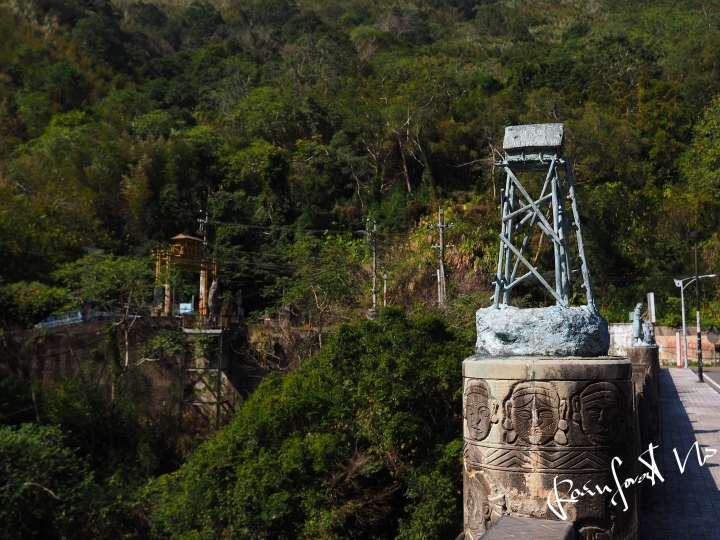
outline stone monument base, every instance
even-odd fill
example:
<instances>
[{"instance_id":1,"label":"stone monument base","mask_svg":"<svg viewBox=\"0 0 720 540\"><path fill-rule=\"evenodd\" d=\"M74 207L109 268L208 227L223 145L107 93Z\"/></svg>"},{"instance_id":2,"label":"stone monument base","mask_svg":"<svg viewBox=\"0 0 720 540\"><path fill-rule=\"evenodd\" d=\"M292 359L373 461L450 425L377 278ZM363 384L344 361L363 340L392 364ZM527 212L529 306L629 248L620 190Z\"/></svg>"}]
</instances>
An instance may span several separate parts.
<instances>
[{"instance_id":1,"label":"stone monument base","mask_svg":"<svg viewBox=\"0 0 720 540\"><path fill-rule=\"evenodd\" d=\"M635 394L636 443L641 452L648 447L659 427L659 407L658 396L660 371L659 362L659 350L658 345L650 346L627 347L628 360L632 362L632 378ZM638 497L643 498L647 492L640 486Z\"/></svg>"},{"instance_id":2,"label":"stone monument base","mask_svg":"<svg viewBox=\"0 0 720 540\"><path fill-rule=\"evenodd\" d=\"M659 392L660 365L659 358L659 347L656 345L647 346L627 347L627 358L632 362L634 373L638 370L639 366L645 367L646 374L653 383L655 393ZM638 368L635 367L637 364Z\"/></svg>"},{"instance_id":3,"label":"stone monument base","mask_svg":"<svg viewBox=\"0 0 720 540\"><path fill-rule=\"evenodd\" d=\"M587 358L571 357L487 357L473 356L463 361L464 457L465 469L464 498L464 528L467 540L476 540L504 514L574 522L578 537L588 540L624 540L637 538L637 509L634 485L619 489L617 482L636 477L637 459L635 455L632 371L632 365L626 358L614 357Z\"/></svg>"}]
</instances>

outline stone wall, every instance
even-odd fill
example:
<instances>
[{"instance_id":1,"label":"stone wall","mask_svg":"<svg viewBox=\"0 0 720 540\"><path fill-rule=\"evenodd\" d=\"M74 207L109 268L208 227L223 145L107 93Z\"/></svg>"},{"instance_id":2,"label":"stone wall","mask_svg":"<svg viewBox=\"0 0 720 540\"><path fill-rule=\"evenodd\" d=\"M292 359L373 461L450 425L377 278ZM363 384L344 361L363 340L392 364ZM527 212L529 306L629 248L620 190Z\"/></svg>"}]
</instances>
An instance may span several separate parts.
<instances>
[{"instance_id":1,"label":"stone wall","mask_svg":"<svg viewBox=\"0 0 720 540\"><path fill-rule=\"evenodd\" d=\"M676 328L661 326L655 326L655 337L659 350L659 360L662 365L676 365ZM622 356L627 355L627 349L632 346L632 323L613 323L608 325L610 336L610 354ZM696 327L686 327L687 334L688 356L691 362L697 360L697 346ZM702 343L703 360L706 365L712 365L714 354L714 345L707 340L705 331L703 332ZM716 353L719 359L720 364L720 353Z\"/></svg>"},{"instance_id":2,"label":"stone wall","mask_svg":"<svg viewBox=\"0 0 720 540\"><path fill-rule=\"evenodd\" d=\"M41 330L37 329L16 333L12 336L15 352L0 358L0 370L14 380L38 380L46 388L52 387L64 378L77 376L80 372L110 399L112 393L110 369L114 361L124 364L124 338L122 332L106 321L77 324ZM155 361L143 361L140 344L149 342L159 331L173 329L180 332L180 319L172 317L144 317L138 319L129 333L130 359L134 372L146 386L149 399L150 412L179 410L181 354ZM247 345L245 334L241 331L231 348L226 351L225 368L222 378L228 403L225 407L228 411L251 390L256 387L264 374L255 369L249 369L239 361L237 351ZM195 384L197 377L186 373L185 386Z\"/></svg>"}]
</instances>

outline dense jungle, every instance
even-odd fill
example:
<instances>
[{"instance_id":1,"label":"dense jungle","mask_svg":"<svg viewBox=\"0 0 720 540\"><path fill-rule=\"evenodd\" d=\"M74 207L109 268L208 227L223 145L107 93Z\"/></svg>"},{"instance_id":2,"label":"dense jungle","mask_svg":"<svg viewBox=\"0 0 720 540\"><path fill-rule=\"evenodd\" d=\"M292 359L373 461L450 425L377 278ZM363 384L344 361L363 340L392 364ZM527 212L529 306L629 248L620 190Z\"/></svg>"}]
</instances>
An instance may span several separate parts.
<instances>
[{"instance_id":1,"label":"dense jungle","mask_svg":"<svg viewBox=\"0 0 720 540\"><path fill-rule=\"evenodd\" d=\"M586 248L601 312L610 322L625 322L633 305L654 291L659 324L680 325L680 294L672 279L695 274L693 231L701 231L697 247L700 274L717 273L720 261L720 3L696 0L336 0L0 0L0 358L21 362L24 341L48 315L91 305L95 310L148 313L155 283L153 250L164 249L176 234L198 235L199 220L206 219L207 254L218 261L220 297L235 298L240 289L247 322L288 317L293 325L317 329L307 344L299 344L292 365L276 366L218 433L193 436L180 432L171 417L148 415L121 337L108 331L116 388L110 402L80 376L50 388L2 376L0 382L0 536L8 538L342 538L387 539L455 538L461 527L460 361L472 352L474 309L490 305L497 262L501 191L506 179L493 165L501 158L504 129L508 125L563 122L566 154L572 163ZM377 226L378 289L386 273L388 306L374 322L365 319L372 302L370 227ZM446 231L447 302L437 307L437 221L440 208L454 226ZM704 280L701 292L703 326L720 323L717 281ZM180 303L198 296L197 276L181 270L166 277ZM548 305L551 299L541 287L529 283L512 298L518 306ZM174 337L160 334L146 346L145 356L176 354ZM545 264L553 254L539 236L534 261ZM584 301L576 288L573 303Z\"/></svg>"}]
</instances>

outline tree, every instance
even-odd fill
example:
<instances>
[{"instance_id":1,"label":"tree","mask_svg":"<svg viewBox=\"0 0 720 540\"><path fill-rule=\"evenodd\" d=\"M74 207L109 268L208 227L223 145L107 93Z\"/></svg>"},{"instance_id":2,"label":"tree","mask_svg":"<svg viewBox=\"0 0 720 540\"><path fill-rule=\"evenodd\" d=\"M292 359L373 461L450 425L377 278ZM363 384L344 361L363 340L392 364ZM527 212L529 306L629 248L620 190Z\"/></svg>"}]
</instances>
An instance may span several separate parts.
<instances>
[{"instance_id":1,"label":"tree","mask_svg":"<svg viewBox=\"0 0 720 540\"><path fill-rule=\"evenodd\" d=\"M438 317L405 318L400 310L383 309L377 322L366 321L341 326L318 355L284 376L270 375L238 411L231 423L197 450L177 473L161 477L150 485L153 527L158 535L251 538L366 538L370 530L375 539L453 537L461 527L461 385L460 362L470 349L461 344Z\"/></svg>"},{"instance_id":2,"label":"tree","mask_svg":"<svg viewBox=\"0 0 720 540\"><path fill-rule=\"evenodd\" d=\"M720 127L720 94L714 98L701 119L694 127L692 143L683 156L681 163L681 169L684 177L694 191L707 193L716 196L720 183L720 139L717 134Z\"/></svg>"},{"instance_id":3,"label":"tree","mask_svg":"<svg viewBox=\"0 0 720 540\"><path fill-rule=\"evenodd\" d=\"M21 281L4 286L0 286L0 299L3 307L2 311L6 322L27 326L37 322L53 312L58 310L68 301L69 291L63 288L50 286L36 281L30 282Z\"/></svg>"},{"instance_id":4,"label":"tree","mask_svg":"<svg viewBox=\"0 0 720 540\"><path fill-rule=\"evenodd\" d=\"M353 310L357 309L366 277L361 266L365 252L362 241L345 236L327 234L321 238L307 234L297 236L288 254L295 269L291 277L279 280L270 288L266 289L266 293L279 298L281 303L280 308L289 307L311 327L315 329L319 348L323 346L323 333L327 327L351 320Z\"/></svg>"},{"instance_id":5,"label":"tree","mask_svg":"<svg viewBox=\"0 0 720 540\"><path fill-rule=\"evenodd\" d=\"M62 266L54 272L54 278L63 283L77 295L78 302L91 306L95 309L112 313L118 317L111 324L123 332L125 348L123 370L130 365L130 352L129 335L134 325L150 301L155 281L150 260L92 253L79 260Z\"/></svg>"},{"instance_id":6,"label":"tree","mask_svg":"<svg viewBox=\"0 0 720 540\"><path fill-rule=\"evenodd\" d=\"M84 537L92 509L96 486L93 481L93 474L84 459L77 457L73 450L65 446L61 431L56 427L25 424L19 427L0 426L0 487L0 536L9 539L49 539L75 537Z\"/></svg>"}]
</instances>

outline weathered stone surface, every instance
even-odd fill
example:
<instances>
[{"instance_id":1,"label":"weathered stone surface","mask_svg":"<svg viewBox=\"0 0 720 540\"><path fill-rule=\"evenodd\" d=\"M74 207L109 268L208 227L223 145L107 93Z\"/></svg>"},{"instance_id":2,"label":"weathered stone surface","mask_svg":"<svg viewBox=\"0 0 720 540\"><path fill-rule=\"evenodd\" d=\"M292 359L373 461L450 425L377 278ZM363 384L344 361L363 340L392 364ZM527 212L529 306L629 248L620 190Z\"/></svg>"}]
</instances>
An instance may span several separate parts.
<instances>
[{"instance_id":1,"label":"weathered stone surface","mask_svg":"<svg viewBox=\"0 0 720 540\"><path fill-rule=\"evenodd\" d=\"M658 383L660 374L659 361L659 348L655 346L627 347L628 360L632 362L632 378L636 394L635 398L636 410L636 436L638 448L647 448L658 428L659 422Z\"/></svg>"},{"instance_id":2,"label":"weathered stone surface","mask_svg":"<svg viewBox=\"0 0 720 540\"><path fill-rule=\"evenodd\" d=\"M637 477L633 400L632 365L626 358L608 357L595 359L531 357L516 358L472 356L464 361L463 411L464 421L464 511L466 540L477 540L505 514L574 523L578 538L589 539L637 540L636 485L624 486L622 502L616 488L615 475L621 480ZM569 493L576 488L580 494L572 502ZM555 495L555 481L560 483L559 492ZM591 492L583 492L583 486L591 486Z\"/></svg>"},{"instance_id":3,"label":"weathered stone surface","mask_svg":"<svg viewBox=\"0 0 720 540\"><path fill-rule=\"evenodd\" d=\"M606 356L610 341L607 323L595 310L588 306L566 308L558 306L539 308L519 308L500 304L499 308L492 307L479 309L476 313L477 339L476 351L478 355L498 357L535 355L544 356L570 356L591 357Z\"/></svg>"},{"instance_id":4,"label":"weathered stone surface","mask_svg":"<svg viewBox=\"0 0 720 540\"><path fill-rule=\"evenodd\" d=\"M652 380L656 394L659 390L660 367L659 358L659 347L655 345L648 346L644 345L640 347L627 347L627 357L633 364L633 378L639 368L635 366L643 366L648 377Z\"/></svg>"},{"instance_id":5,"label":"weathered stone surface","mask_svg":"<svg viewBox=\"0 0 720 540\"><path fill-rule=\"evenodd\" d=\"M505 540L509 538L532 540L575 540L575 530L573 524L534 518L503 515L496 524L481 537L481 540Z\"/></svg>"},{"instance_id":6,"label":"weathered stone surface","mask_svg":"<svg viewBox=\"0 0 720 540\"><path fill-rule=\"evenodd\" d=\"M632 364L628 362L616 362L621 357L609 356L594 358L570 357L563 357L559 363L557 357L534 357L530 356L502 357L473 356L464 360L462 368L464 377L483 379L511 379L532 381L537 380L588 380L592 379L613 380L625 380L630 378L632 373Z\"/></svg>"}]
</instances>

